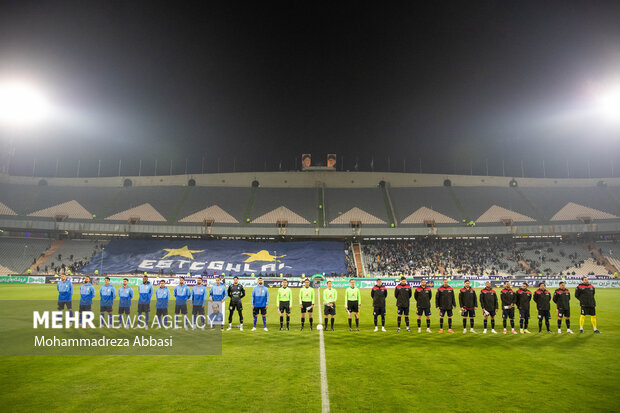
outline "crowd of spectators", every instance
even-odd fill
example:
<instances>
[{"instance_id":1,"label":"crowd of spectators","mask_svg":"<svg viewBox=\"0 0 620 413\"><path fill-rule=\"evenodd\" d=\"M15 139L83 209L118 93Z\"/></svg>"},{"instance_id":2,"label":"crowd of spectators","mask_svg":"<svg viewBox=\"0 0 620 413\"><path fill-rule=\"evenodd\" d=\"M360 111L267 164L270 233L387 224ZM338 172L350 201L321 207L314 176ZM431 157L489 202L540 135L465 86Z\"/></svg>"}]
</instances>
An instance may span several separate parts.
<instances>
[{"instance_id":1,"label":"crowd of spectators","mask_svg":"<svg viewBox=\"0 0 620 413\"><path fill-rule=\"evenodd\" d=\"M371 244L367 243L362 245L366 267L369 273L375 275L394 276L402 274L406 276L421 275L450 274L457 275L481 275L514 274L519 271L518 262L514 260L513 255L514 243L500 240L469 240L421 239L402 241L379 241Z\"/></svg>"}]
</instances>

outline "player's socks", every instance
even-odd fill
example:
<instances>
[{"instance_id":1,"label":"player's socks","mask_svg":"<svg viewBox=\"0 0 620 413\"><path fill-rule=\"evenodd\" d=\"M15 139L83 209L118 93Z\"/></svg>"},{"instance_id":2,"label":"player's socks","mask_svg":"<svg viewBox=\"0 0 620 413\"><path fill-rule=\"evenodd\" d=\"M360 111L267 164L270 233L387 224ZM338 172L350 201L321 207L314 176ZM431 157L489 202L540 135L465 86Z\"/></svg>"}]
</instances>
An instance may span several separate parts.
<instances>
[{"instance_id":1,"label":"player's socks","mask_svg":"<svg viewBox=\"0 0 620 413\"><path fill-rule=\"evenodd\" d=\"M529 319L525 318L527 319L524 319L524 330L527 330L529 325Z\"/></svg>"},{"instance_id":2,"label":"player's socks","mask_svg":"<svg viewBox=\"0 0 620 413\"><path fill-rule=\"evenodd\" d=\"M328 323L328 319L326 316L324 319L324 324L326 330Z\"/></svg>"},{"instance_id":3,"label":"player's socks","mask_svg":"<svg viewBox=\"0 0 620 413\"><path fill-rule=\"evenodd\" d=\"M570 321L569 319L565 319L565 321L567 329L570 329Z\"/></svg>"},{"instance_id":4,"label":"player's socks","mask_svg":"<svg viewBox=\"0 0 620 413\"><path fill-rule=\"evenodd\" d=\"M466 329L467 327L467 319L465 318L464 317L462 322L463 324L463 328Z\"/></svg>"},{"instance_id":5,"label":"player's socks","mask_svg":"<svg viewBox=\"0 0 620 413\"><path fill-rule=\"evenodd\" d=\"M255 330L257 322L257 318L255 315L253 318L253 326Z\"/></svg>"},{"instance_id":6,"label":"player's socks","mask_svg":"<svg viewBox=\"0 0 620 413\"><path fill-rule=\"evenodd\" d=\"M484 330L486 330L487 329L488 321L489 320L485 319L483 321Z\"/></svg>"},{"instance_id":7,"label":"player's socks","mask_svg":"<svg viewBox=\"0 0 620 413\"><path fill-rule=\"evenodd\" d=\"M349 327L351 328L352 326L352 321L350 317L348 320Z\"/></svg>"},{"instance_id":8,"label":"player's socks","mask_svg":"<svg viewBox=\"0 0 620 413\"><path fill-rule=\"evenodd\" d=\"M427 329L430 328L430 319L427 319L426 321Z\"/></svg>"},{"instance_id":9,"label":"player's socks","mask_svg":"<svg viewBox=\"0 0 620 413\"><path fill-rule=\"evenodd\" d=\"M597 330L597 321L596 316L591 316L591 322L593 326L593 329L596 330Z\"/></svg>"},{"instance_id":10,"label":"player's socks","mask_svg":"<svg viewBox=\"0 0 620 413\"><path fill-rule=\"evenodd\" d=\"M264 316L262 317L264 328L265 328L267 327L266 322L266 316Z\"/></svg>"},{"instance_id":11,"label":"player's socks","mask_svg":"<svg viewBox=\"0 0 620 413\"><path fill-rule=\"evenodd\" d=\"M360 327L359 326L359 318L357 318L355 319L356 323L356 328Z\"/></svg>"},{"instance_id":12,"label":"player's socks","mask_svg":"<svg viewBox=\"0 0 620 413\"><path fill-rule=\"evenodd\" d=\"M419 329L421 326L421 319L417 319L417 324Z\"/></svg>"},{"instance_id":13,"label":"player's socks","mask_svg":"<svg viewBox=\"0 0 620 413\"><path fill-rule=\"evenodd\" d=\"M524 320L522 319L520 319L520 329L523 330Z\"/></svg>"},{"instance_id":14,"label":"player's socks","mask_svg":"<svg viewBox=\"0 0 620 413\"><path fill-rule=\"evenodd\" d=\"M313 319L311 316L309 319L310 329L312 330L313 323Z\"/></svg>"},{"instance_id":15,"label":"player's socks","mask_svg":"<svg viewBox=\"0 0 620 413\"><path fill-rule=\"evenodd\" d=\"M542 330L542 319L539 319L538 322L539 330L539 334Z\"/></svg>"},{"instance_id":16,"label":"player's socks","mask_svg":"<svg viewBox=\"0 0 620 413\"><path fill-rule=\"evenodd\" d=\"M401 322L401 316L398 316L397 319L397 325L400 330Z\"/></svg>"},{"instance_id":17,"label":"player's socks","mask_svg":"<svg viewBox=\"0 0 620 413\"><path fill-rule=\"evenodd\" d=\"M409 318L407 317L405 317L406 326L408 329L410 325L409 321Z\"/></svg>"},{"instance_id":18,"label":"player's socks","mask_svg":"<svg viewBox=\"0 0 620 413\"><path fill-rule=\"evenodd\" d=\"M443 326L444 320L443 318L440 318L440 330L443 330Z\"/></svg>"},{"instance_id":19,"label":"player's socks","mask_svg":"<svg viewBox=\"0 0 620 413\"><path fill-rule=\"evenodd\" d=\"M557 322L558 329L561 329L562 320L560 319L558 319Z\"/></svg>"},{"instance_id":20,"label":"player's socks","mask_svg":"<svg viewBox=\"0 0 620 413\"><path fill-rule=\"evenodd\" d=\"M378 318L376 314L374 316L374 326L377 327Z\"/></svg>"},{"instance_id":21,"label":"player's socks","mask_svg":"<svg viewBox=\"0 0 620 413\"><path fill-rule=\"evenodd\" d=\"M495 321L493 318L491 321L491 327L493 331L495 327Z\"/></svg>"},{"instance_id":22,"label":"player's socks","mask_svg":"<svg viewBox=\"0 0 620 413\"><path fill-rule=\"evenodd\" d=\"M548 332L550 332L550 323L549 319L545 319L545 325Z\"/></svg>"},{"instance_id":23,"label":"player's socks","mask_svg":"<svg viewBox=\"0 0 620 413\"><path fill-rule=\"evenodd\" d=\"M305 323L305 318L301 318L301 327L303 330Z\"/></svg>"},{"instance_id":24,"label":"player's socks","mask_svg":"<svg viewBox=\"0 0 620 413\"><path fill-rule=\"evenodd\" d=\"M511 319L510 322L512 330L514 330L515 322L514 324L514 319Z\"/></svg>"},{"instance_id":25,"label":"player's socks","mask_svg":"<svg viewBox=\"0 0 620 413\"><path fill-rule=\"evenodd\" d=\"M382 315L381 317L382 329L385 325L385 315Z\"/></svg>"},{"instance_id":26,"label":"player's socks","mask_svg":"<svg viewBox=\"0 0 620 413\"><path fill-rule=\"evenodd\" d=\"M474 319L472 318L470 318L470 328L473 329L474 327Z\"/></svg>"},{"instance_id":27,"label":"player's socks","mask_svg":"<svg viewBox=\"0 0 620 413\"><path fill-rule=\"evenodd\" d=\"M284 318L283 316L280 316L280 327L282 330L283 326Z\"/></svg>"},{"instance_id":28,"label":"player's socks","mask_svg":"<svg viewBox=\"0 0 620 413\"><path fill-rule=\"evenodd\" d=\"M585 316L583 315L580 316L579 325L581 330L583 330L583 327L585 323Z\"/></svg>"},{"instance_id":29,"label":"player's socks","mask_svg":"<svg viewBox=\"0 0 620 413\"><path fill-rule=\"evenodd\" d=\"M450 317L448 320L448 324L450 331L452 328L452 320Z\"/></svg>"},{"instance_id":30,"label":"player's socks","mask_svg":"<svg viewBox=\"0 0 620 413\"><path fill-rule=\"evenodd\" d=\"M148 327L149 321L149 314L147 311L146 316L146 324Z\"/></svg>"},{"instance_id":31,"label":"player's socks","mask_svg":"<svg viewBox=\"0 0 620 413\"><path fill-rule=\"evenodd\" d=\"M333 331L334 325L334 320L335 320L332 316L331 321L331 328Z\"/></svg>"}]
</instances>

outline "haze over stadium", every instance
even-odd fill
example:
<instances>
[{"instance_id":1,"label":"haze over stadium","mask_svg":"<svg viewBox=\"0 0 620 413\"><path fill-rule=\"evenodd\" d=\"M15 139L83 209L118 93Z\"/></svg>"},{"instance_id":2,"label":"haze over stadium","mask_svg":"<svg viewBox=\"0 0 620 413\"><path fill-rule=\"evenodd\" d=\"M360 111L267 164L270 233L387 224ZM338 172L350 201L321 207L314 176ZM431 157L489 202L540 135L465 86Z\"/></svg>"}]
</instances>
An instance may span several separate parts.
<instances>
[{"instance_id":1,"label":"haze over stadium","mask_svg":"<svg viewBox=\"0 0 620 413\"><path fill-rule=\"evenodd\" d=\"M620 278L620 6L617 2L392 4L367 6L357 3L222 3L6 2L0 6L0 345L2 404L6 410L171 411L185 398L187 409L233 411L615 411L617 404ZM109 404L118 395L129 397L121 403Z\"/></svg>"}]
</instances>

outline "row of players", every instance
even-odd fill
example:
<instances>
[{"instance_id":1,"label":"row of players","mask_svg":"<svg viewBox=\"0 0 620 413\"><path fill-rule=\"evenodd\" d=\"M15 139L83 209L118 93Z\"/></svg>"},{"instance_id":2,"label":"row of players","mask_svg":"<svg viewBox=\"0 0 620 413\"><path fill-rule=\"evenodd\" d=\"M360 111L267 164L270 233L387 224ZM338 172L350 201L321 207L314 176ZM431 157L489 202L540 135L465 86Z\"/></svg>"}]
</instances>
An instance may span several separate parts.
<instances>
[{"instance_id":1,"label":"row of players","mask_svg":"<svg viewBox=\"0 0 620 413\"><path fill-rule=\"evenodd\" d=\"M514 327L515 307L519 310L521 334L529 334L530 303L532 298L537 305L540 334L543 322L550 334L551 300L557 305L558 333L561 333L561 323L564 318L568 333L573 333L570 328L570 292L562 281L552 296L543 282L533 294L526 282L516 291L512 289L510 282L506 281L500 294L504 332L507 333L507 321L510 320L512 334L517 334ZM233 313L237 311L240 322L240 329L243 330L243 311L242 300L245 296L245 290L236 276L227 290L218 276L208 295L206 287L199 278L196 286L191 289L186 285L184 277L179 277L179 284L173 290L175 301L175 314L187 314L187 301L191 299L193 316L204 315L207 296L217 305L230 297L228 331L232 329ZM426 332L430 332L430 322L432 291L423 279L420 286L413 289L403 276L394 290L397 308L397 332L400 332L401 321L404 316L407 330L411 332L409 322L410 299L415 298L418 330L421 333L421 317L426 316ZM152 295L156 295L156 311L158 318L167 315L170 291L161 279L159 288L154 290L146 275L139 286L138 315L144 314L148 326ZM581 307L580 330L582 334L586 315L590 316L594 331L598 333L595 308L595 287L583 276L582 283L574 290ZM448 332L452 334L452 318L456 303L454 291L446 278L438 289L435 298L435 306L440 312L440 333L443 333L444 317L448 317ZM475 311L478 307L478 296L469 281L465 281L465 287L459 290L458 298L463 324L463 333L467 333L467 318L470 323L470 332L475 333L474 326ZM495 333L495 316L499 308L498 296L489 281L480 293L480 304L484 318L484 333L487 333L488 319L491 318L491 332ZM254 326L252 330L256 330L258 314L262 316L264 328L267 332L266 314L269 303L269 292L259 277L258 286L253 289L251 299ZM385 331L385 324L387 289L378 278L371 292L375 328L378 332L378 318L381 317L381 330ZM350 287L345 290L345 308L348 314L349 331L351 331L353 317L359 332L359 317L361 305L361 294L354 281L350 279ZM283 279L283 285L278 289L276 305L280 316L280 330L284 330L284 319L286 316L286 330L290 329L290 317L293 300L292 290L287 286L287 281ZM304 330L307 312L310 331L313 327L314 289L309 286L310 282L307 278L299 292L301 316L301 330ZM329 280L323 294L325 327L330 323L333 332L338 292ZM73 284L63 275L57 284L59 310L66 308L72 312ZM110 279L106 277L100 291L100 311L103 316L106 312L111 319L113 301L117 296L115 288L110 285ZM118 290L120 315L129 315L134 291L128 284L128 279L124 279L123 284ZM96 293L87 275L80 289L80 311L90 311Z\"/></svg>"}]
</instances>

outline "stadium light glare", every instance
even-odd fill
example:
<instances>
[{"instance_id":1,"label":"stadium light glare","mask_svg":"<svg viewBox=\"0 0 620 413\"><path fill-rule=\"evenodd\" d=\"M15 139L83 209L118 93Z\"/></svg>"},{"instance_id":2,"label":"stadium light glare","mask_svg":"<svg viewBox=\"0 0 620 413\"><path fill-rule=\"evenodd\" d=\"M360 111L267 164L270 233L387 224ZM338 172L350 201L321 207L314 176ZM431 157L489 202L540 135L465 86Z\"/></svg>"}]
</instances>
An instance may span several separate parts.
<instances>
[{"instance_id":1,"label":"stadium light glare","mask_svg":"<svg viewBox=\"0 0 620 413\"><path fill-rule=\"evenodd\" d=\"M48 119L51 113L51 105L45 93L35 85L25 82L17 80L0 81L0 125L11 128L24 128L34 126Z\"/></svg>"},{"instance_id":2,"label":"stadium light glare","mask_svg":"<svg viewBox=\"0 0 620 413\"><path fill-rule=\"evenodd\" d=\"M600 116L605 120L616 124L620 124L620 83L598 94L595 100L596 109Z\"/></svg>"}]
</instances>

